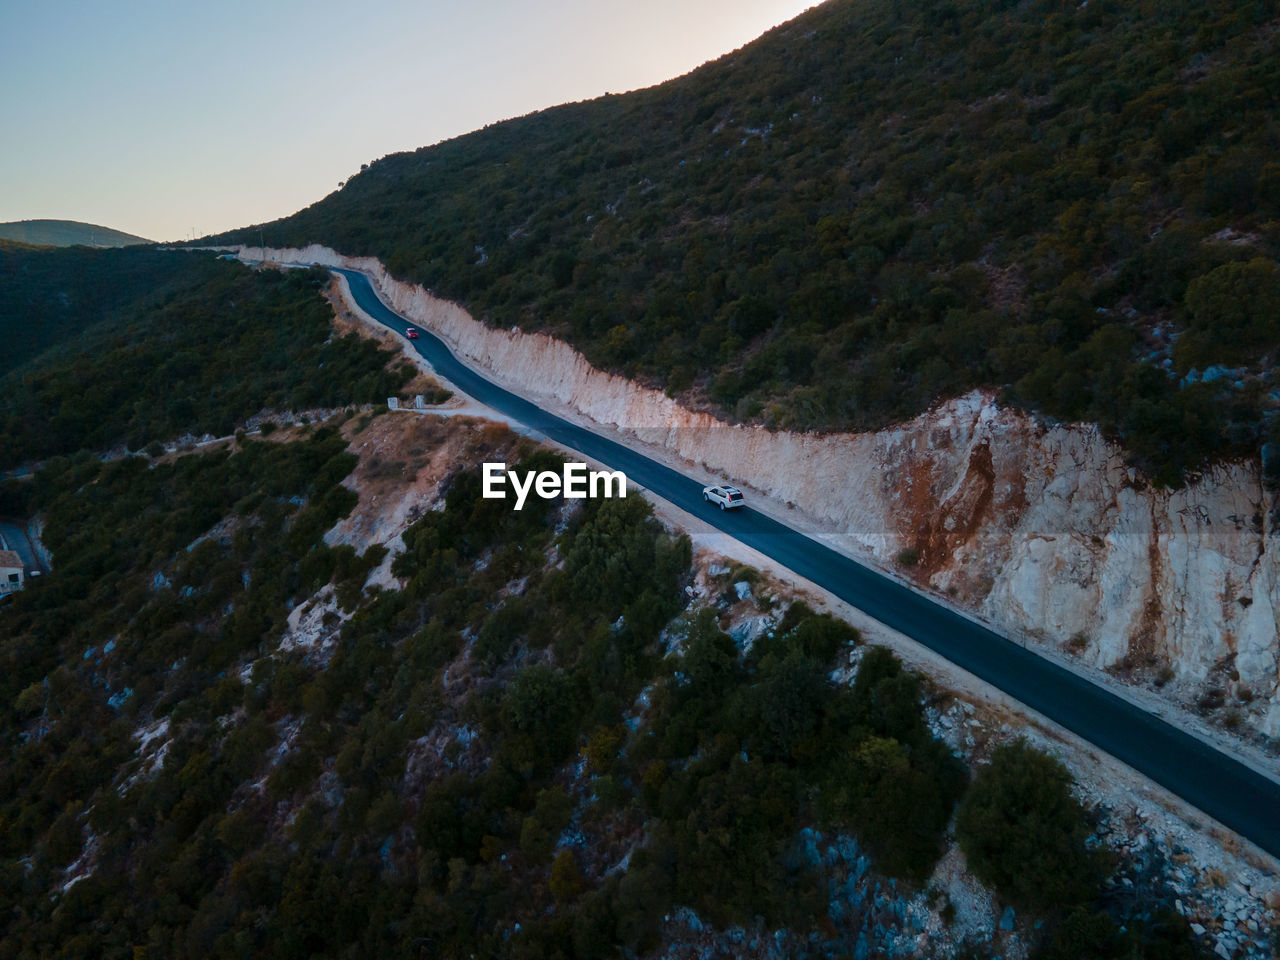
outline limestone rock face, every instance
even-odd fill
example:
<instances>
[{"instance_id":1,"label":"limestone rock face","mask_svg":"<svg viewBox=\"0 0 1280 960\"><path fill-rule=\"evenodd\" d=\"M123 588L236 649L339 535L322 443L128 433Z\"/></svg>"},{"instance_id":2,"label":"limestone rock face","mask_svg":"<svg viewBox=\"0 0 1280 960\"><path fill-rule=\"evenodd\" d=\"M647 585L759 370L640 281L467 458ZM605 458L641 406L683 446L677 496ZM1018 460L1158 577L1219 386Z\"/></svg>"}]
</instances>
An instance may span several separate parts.
<instances>
[{"instance_id":1,"label":"limestone rock face","mask_svg":"<svg viewBox=\"0 0 1280 960\"><path fill-rule=\"evenodd\" d=\"M442 337L463 357L528 396L544 396L793 506L814 520L834 546L889 566L909 547L919 562L902 570L1008 631L1063 648L1094 667L1127 666L1142 680L1161 675L1165 694L1186 704L1213 690L1240 703L1244 722L1272 737L1280 737L1280 693L1277 689L1277 612L1280 608L1277 541L1258 463L1217 465L1176 492L1156 489L1126 465L1121 450L1088 425L1045 426L975 390L900 425L872 433L801 434L725 423L624 378L595 369L572 347L547 335L489 328L452 303L436 298L423 288L396 281L373 258L347 258L325 247L311 246L301 250L266 251L269 259L352 267L368 271L385 300L399 313ZM261 251L244 247L242 257L258 260Z\"/></svg>"}]
</instances>

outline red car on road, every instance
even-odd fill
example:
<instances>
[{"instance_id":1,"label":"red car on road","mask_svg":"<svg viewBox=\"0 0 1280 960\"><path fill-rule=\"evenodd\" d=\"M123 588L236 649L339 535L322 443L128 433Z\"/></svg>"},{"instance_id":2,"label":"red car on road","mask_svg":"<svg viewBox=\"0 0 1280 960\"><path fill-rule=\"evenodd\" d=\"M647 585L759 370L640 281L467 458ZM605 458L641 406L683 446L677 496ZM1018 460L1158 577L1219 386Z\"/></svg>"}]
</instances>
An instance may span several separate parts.
<instances>
[{"instance_id":1,"label":"red car on road","mask_svg":"<svg viewBox=\"0 0 1280 960\"><path fill-rule=\"evenodd\" d=\"M408 339L418 339L419 335L417 330L411 327L406 330L406 335Z\"/></svg>"}]
</instances>

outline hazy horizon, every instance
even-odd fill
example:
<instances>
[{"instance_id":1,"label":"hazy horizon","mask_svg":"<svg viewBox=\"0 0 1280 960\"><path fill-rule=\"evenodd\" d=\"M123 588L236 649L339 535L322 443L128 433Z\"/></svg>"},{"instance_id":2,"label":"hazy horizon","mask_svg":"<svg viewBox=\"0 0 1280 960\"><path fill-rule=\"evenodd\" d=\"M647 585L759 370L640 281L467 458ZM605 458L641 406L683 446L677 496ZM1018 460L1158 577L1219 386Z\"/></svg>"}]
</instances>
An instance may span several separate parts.
<instances>
[{"instance_id":1,"label":"hazy horizon","mask_svg":"<svg viewBox=\"0 0 1280 960\"><path fill-rule=\"evenodd\" d=\"M533 7L508 0L469 3L390 0L349 12L346 4L286 0L268 7L237 0L219 5L169 4L147 0L114 7L67 1L0 9L0 80L11 94L0 105L0 121L18 147L0 155L0 221L59 219L87 222L166 242L284 217L328 194L366 162L469 132L497 121L551 106L658 84L741 46L813 5L812 0L669 0L623 5L564 0Z\"/></svg>"}]
</instances>

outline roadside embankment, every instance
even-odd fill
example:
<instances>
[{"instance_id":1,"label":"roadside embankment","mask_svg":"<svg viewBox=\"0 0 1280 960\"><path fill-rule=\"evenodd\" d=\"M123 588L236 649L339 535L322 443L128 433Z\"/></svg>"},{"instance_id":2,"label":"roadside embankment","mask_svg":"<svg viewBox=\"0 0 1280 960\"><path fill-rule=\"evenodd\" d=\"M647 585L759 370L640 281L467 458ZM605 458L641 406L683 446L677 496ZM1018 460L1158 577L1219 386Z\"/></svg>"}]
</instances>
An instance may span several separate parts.
<instances>
[{"instance_id":1,"label":"roadside embankment","mask_svg":"<svg viewBox=\"0 0 1280 960\"><path fill-rule=\"evenodd\" d=\"M1218 465L1176 491L1157 489L1125 464L1122 451L1089 425L1045 425L975 390L893 428L867 433L806 434L724 423L654 390L592 367L572 346L543 334L489 328L452 303L389 276L379 262L314 245L296 250L241 248L242 259L341 266L365 271L394 310L442 337L462 357L500 383L552 407L618 430L623 439L749 486L787 516L788 522L865 561L888 568L1002 629L1091 668L1106 669L1226 728L1280 738L1278 542L1257 463Z\"/></svg>"}]
</instances>

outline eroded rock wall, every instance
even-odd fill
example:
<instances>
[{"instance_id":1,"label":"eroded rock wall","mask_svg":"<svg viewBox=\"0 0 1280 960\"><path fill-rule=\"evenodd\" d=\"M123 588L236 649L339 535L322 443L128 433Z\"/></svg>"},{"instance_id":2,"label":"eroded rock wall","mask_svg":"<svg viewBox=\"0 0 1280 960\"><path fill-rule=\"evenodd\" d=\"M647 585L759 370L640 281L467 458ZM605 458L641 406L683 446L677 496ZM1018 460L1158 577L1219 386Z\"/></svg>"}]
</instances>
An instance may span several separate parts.
<instances>
[{"instance_id":1,"label":"eroded rock wall","mask_svg":"<svg viewBox=\"0 0 1280 960\"><path fill-rule=\"evenodd\" d=\"M900 426L872 433L804 434L722 423L706 413L689 410L662 393L594 368L571 346L548 336L486 327L457 305L389 277L376 259L345 257L323 246L267 251L267 260L353 267L370 273L383 297L396 311L441 336L462 356L526 395L548 397L722 475L737 479L809 515L847 550L893 565L910 550L918 562L901 569L1009 631L1063 648L1095 667L1131 669L1137 679L1158 680L1171 697L1189 704L1216 690L1245 723L1280 738L1280 693L1277 689L1277 612L1280 608L1277 544L1257 464L1239 463L1216 467L1178 491L1157 490L1124 464L1122 452L1088 425L1046 427L976 391L954 399ZM259 259L263 251L245 247L245 259Z\"/></svg>"}]
</instances>

